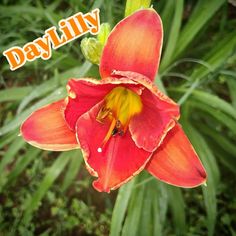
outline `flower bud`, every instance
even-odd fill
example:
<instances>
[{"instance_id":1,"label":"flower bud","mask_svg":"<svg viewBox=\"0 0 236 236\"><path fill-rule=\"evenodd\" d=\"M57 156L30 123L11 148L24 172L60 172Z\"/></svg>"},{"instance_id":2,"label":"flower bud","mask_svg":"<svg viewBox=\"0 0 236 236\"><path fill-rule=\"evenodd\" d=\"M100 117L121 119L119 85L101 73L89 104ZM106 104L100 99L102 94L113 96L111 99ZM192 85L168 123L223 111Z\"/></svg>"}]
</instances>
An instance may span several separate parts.
<instances>
[{"instance_id":1,"label":"flower bud","mask_svg":"<svg viewBox=\"0 0 236 236\"><path fill-rule=\"evenodd\" d=\"M125 13L125 17L130 15L134 12L142 8L149 8L151 3L151 0L136 0L138 1L131 0L127 0L126 2Z\"/></svg>"},{"instance_id":2,"label":"flower bud","mask_svg":"<svg viewBox=\"0 0 236 236\"><path fill-rule=\"evenodd\" d=\"M87 60L94 64L99 64L102 51L103 47L102 43L100 42L95 38L89 37L91 38L84 38L81 42L81 49L84 56Z\"/></svg>"},{"instance_id":3,"label":"flower bud","mask_svg":"<svg viewBox=\"0 0 236 236\"><path fill-rule=\"evenodd\" d=\"M98 41L104 46L110 33L111 29L110 24L108 23L103 23L102 25L101 23L99 34L97 36Z\"/></svg>"}]
</instances>

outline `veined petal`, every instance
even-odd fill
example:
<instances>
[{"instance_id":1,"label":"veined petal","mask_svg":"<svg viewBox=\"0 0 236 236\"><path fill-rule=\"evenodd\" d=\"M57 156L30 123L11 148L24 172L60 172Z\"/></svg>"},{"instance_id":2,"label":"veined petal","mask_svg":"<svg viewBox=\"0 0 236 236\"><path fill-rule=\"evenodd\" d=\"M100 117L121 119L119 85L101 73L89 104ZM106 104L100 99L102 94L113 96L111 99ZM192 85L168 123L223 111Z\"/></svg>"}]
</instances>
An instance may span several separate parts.
<instances>
[{"instance_id":1,"label":"veined petal","mask_svg":"<svg viewBox=\"0 0 236 236\"><path fill-rule=\"evenodd\" d=\"M189 188L197 186L203 184L206 180L206 174L205 170L191 144L187 137L184 133L181 127L177 124L167 135L163 143L157 150L153 155L149 163L147 164L146 169L153 175L157 178L163 181L172 185Z\"/></svg>"},{"instance_id":2,"label":"veined petal","mask_svg":"<svg viewBox=\"0 0 236 236\"><path fill-rule=\"evenodd\" d=\"M63 117L64 99L59 101L51 104L37 110L30 115L24 122L21 127L21 133L23 137L26 141L32 145L42 149L48 150L59 151L64 151L79 148L79 145L76 139L75 132L72 132L68 127Z\"/></svg>"},{"instance_id":3,"label":"veined petal","mask_svg":"<svg viewBox=\"0 0 236 236\"><path fill-rule=\"evenodd\" d=\"M179 106L168 97L165 95L146 77L137 73L131 72L114 71L113 74L115 76L123 76L128 78L136 82L144 87L141 95L141 99L143 104L143 108L140 114L137 115L132 118L129 125L129 129L132 137L137 146L151 152L155 151L162 141L169 130L174 127L176 120L179 119Z\"/></svg>"},{"instance_id":4,"label":"veined petal","mask_svg":"<svg viewBox=\"0 0 236 236\"><path fill-rule=\"evenodd\" d=\"M64 113L65 119L69 127L73 130L75 130L75 126L77 121L79 117L89 110L98 103L104 99L105 95L109 93L113 88L122 83L124 87L127 86L132 89L140 93L138 90L139 88L138 83L135 82L127 78L120 79L114 78L108 78L105 80L99 80L87 78L83 78L81 79L70 79L67 85L68 93L67 104Z\"/></svg>"},{"instance_id":5,"label":"veined petal","mask_svg":"<svg viewBox=\"0 0 236 236\"><path fill-rule=\"evenodd\" d=\"M98 112L101 107L101 104L97 104L91 110L80 117L76 125L77 129L77 137L80 144L87 167L90 173L99 178L92 185L99 191L103 191L108 192L117 188L131 179L135 175L139 173L150 159L151 153L137 147L133 141L128 130L123 136L117 135L110 138L103 148L101 145L109 129L109 124L105 122L102 124L95 120Z\"/></svg>"},{"instance_id":6,"label":"veined petal","mask_svg":"<svg viewBox=\"0 0 236 236\"><path fill-rule=\"evenodd\" d=\"M83 78L81 79L70 79L67 85L68 94L68 98L66 107L64 113L65 119L69 127L73 130L75 130L75 126L77 121L80 116L89 110L95 105L102 100L107 93L115 86L111 84L101 84L99 80L91 79L87 78Z\"/></svg>"},{"instance_id":7,"label":"veined petal","mask_svg":"<svg viewBox=\"0 0 236 236\"><path fill-rule=\"evenodd\" d=\"M157 71L161 54L163 35L162 23L158 14L152 9L147 9L143 10L140 10L124 19L117 24L109 36L103 51L100 64L100 72L102 79L110 76L113 70L128 71L132 71L137 72L146 76L153 81Z\"/></svg>"},{"instance_id":8,"label":"veined petal","mask_svg":"<svg viewBox=\"0 0 236 236\"><path fill-rule=\"evenodd\" d=\"M130 122L129 128L133 139L138 147L144 148L146 150L152 152L156 150L156 149L161 143L164 138L170 129L171 130L175 125L177 117L178 119L177 113L178 109L177 104L175 110L173 109L171 113L167 108L171 105L165 102L152 94L149 90L145 89L142 94L141 97L143 104L143 109L141 113L133 117ZM166 105L166 110L165 108Z\"/></svg>"},{"instance_id":9,"label":"veined petal","mask_svg":"<svg viewBox=\"0 0 236 236\"><path fill-rule=\"evenodd\" d=\"M116 77L120 77L123 81L130 81L129 84L132 81L137 84L138 84L144 88L145 88L154 96L150 99L149 97L149 100L153 103L158 103L158 106L160 110L164 110L178 119L180 115L179 110L179 106L171 99L166 95L160 91L157 87L149 78L144 75L135 72L125 71L119 71L115 70L112 72L112 76ZM141 95L142 93L143 92L139 93Z\"/></svg>"}]
</instances>

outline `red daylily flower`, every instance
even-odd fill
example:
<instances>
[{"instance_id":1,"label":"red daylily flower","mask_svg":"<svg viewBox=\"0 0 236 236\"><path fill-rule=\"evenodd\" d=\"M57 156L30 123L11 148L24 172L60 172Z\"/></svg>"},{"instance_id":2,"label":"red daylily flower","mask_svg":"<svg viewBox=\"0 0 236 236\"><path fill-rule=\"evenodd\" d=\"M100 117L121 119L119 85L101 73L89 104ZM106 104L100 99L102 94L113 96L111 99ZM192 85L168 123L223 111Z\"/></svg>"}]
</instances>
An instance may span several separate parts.
<instances>
[{"instance_id":1,"label":"red daylily flower","mask_svg":"<svg viewBox=\"0 0 236 236\"><path fill-rule=\"evenodd\" d=\"M44 107L31 114L21 127L21 132L25 140L31 144L42 149L60 151L81 148L88 171L97 178L92 185L99 191L109 191L117 188L139 173L144 168L157 178L170 184L183 187L192 187L200 185L206 181L206 172L192 146L177 121L179 117L179 106L160 91L153 83L154 78L157 71L161 52L163 31L160 16L152 9L145 9L137 12L118 23L111 33L104 48L100 65L101 81L88 78L70 79L67 86L68 96L65 100L61 100Z\"/></svg>"}]
</instances>

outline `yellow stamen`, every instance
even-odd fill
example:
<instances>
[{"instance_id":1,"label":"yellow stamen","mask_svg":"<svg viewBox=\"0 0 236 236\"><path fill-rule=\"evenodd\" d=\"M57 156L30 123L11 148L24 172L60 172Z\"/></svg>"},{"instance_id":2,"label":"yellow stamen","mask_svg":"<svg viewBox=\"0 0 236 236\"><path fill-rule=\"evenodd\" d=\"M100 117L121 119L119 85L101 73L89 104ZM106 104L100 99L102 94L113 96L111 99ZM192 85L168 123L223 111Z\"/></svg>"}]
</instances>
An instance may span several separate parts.
<instances>
[{"instance_id":1,"label":"yellow stamen","mask_svg":"<svg viewBox=\"0 0 236 236\"><path fill-rule=\"evenodd\" d=\"M132 117L140 113L142 109L142 102L140 96L131 90L121 86L119 86L111 90L111 92L107 94L104 100L104 105L100 110L96 118L98 122L104 123L106 118L106 122L111 122L110 128L109 128L108 132L104 138L102 146L104 146L110 138L111 136L115 136L116 134L123 135L126 131L128 127L130 121ZM101 146L98 151L101 152Z\"/></svg>"},{"instance_id":2,"label":"yellow stamen","mask_svg":"<svg viewBox=\"0 0 236 236\"><path fill-rule=\"evenodd\" d=\"M102 146L103 147L105 145L112 135L112 133L116 125L116 121L117 120L113 119L110 126L108 131L103 141Z\"/></svg>"}]
</instances>

